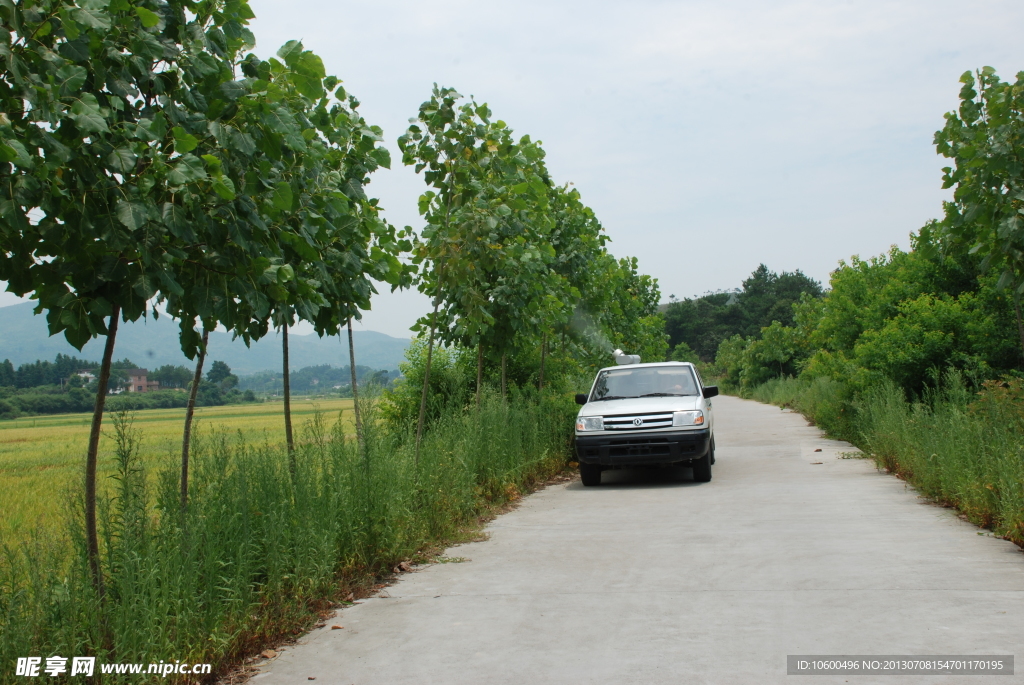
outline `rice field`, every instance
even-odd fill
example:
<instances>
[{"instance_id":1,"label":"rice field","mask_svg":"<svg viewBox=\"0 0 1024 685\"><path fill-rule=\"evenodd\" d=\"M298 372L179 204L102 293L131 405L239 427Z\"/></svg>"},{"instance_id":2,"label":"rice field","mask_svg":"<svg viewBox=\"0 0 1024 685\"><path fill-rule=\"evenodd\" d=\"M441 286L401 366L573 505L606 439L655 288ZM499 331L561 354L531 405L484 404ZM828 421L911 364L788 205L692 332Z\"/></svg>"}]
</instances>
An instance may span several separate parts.
<instances>
[{"instance_id":1,"label":"rice field","mask_svg":"<svg viewBox=\"0 0 1024 685\"><path fill-rule=\"evenodd\" d=\"M0 422L0 542L13 542L23 538L33 528L52 529L61 519L67 502L80 485L92 414L65 414L22 418ZM264 403L197 408L195 414L196 427L200 432L241 433L249 443L284 444L283 401L270 400ZM142 433L141 458L151 480L159 469L180 460L184 409L150 409L135 412L134 424ZM352 400L336 398L300 398L292 399L293 424L297 440L301 438L302 426L319 409L331 424L340 416L349 424L352 420ZM114 465L112 427L108 417L104 422L104 433L100 443L98 478L100 488L109 484Z\"/></svg>"}]
</instances>

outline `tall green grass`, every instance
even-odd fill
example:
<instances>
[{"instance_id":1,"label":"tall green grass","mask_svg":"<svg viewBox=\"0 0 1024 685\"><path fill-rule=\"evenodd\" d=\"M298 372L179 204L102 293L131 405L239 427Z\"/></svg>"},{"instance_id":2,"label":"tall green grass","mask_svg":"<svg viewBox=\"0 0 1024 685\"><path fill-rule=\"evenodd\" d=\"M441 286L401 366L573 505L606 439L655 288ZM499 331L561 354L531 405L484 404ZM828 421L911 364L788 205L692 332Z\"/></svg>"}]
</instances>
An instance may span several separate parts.
<instances>
[{"instance_id":1,"label":"tall green grass","mask_svg":"<svg viewBox=\"0 0 1024 685\"><path fill-rule=\"evenodd\" d=\"M98 597L90 584L79 515L80 495L69 496L68 525L64 538L38 537L14 547L5 546L0 564L0 682L13 681L17 656L97 656L99 662L151 663L178 660L222 666L310 622L315 613L347 593L352 583L385 570L427 546L448 541L489 506L512 498L536 480L561 470L567 461L574 405L568 397L532 394L505 401L488 394L479 410L452 409L437 417L424 439L419 464L414 461L410 427L375 420L373 403L365 404L365 451L346 432L340 420L331 424L320 414L306 425L293 478L281 447L247 442L243 434L206 433L195 441L191 498L186 511L178 506L177 464L169 463L151 489L138 457L139 433L126 413L115 421L117 444L116 487L100 508L103 540L104 597Z\"/></svg>"},{"instance_id":2,"label":"tall green grass","mask_svg":"<svg viewBox=\"0 0 1024 685\"><path fill-rule=\"evenodd\" d=\"M856 396L843 383L822 377L811 381L789 378L774 379L750 391L750 398L796 409L832 435L854 443L872 457L879 466L910 482L923 494L944 505L953 506L974 522L1024 547L1024 389L1020 381L989 382L979 391L970 391L960 375L951 371L921 397L908 399L902 389L890 382L883 382Z\"/></svg>"}]
</instances>

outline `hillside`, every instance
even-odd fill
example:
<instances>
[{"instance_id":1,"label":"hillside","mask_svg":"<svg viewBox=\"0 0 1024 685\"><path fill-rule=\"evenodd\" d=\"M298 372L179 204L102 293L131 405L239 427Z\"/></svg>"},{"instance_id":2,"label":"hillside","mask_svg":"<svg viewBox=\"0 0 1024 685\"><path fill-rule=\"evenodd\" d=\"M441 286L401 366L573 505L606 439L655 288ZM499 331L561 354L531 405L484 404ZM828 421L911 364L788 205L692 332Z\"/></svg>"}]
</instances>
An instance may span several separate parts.
<instances>
[{"instance_id":1,"label":"hillside","mask_svg":"<svg viewBox=\"0 0 1024 685\"><path fill-rule=\"evenodd\" d=\"M45 316L32 314L34 303L27 302L0 308L0 360L7 358L16 366L41 359L51 360L59 353L70 354L85 359L99 361L102 355L103 338L93 339L79 352L66 342L63 335L49 336ZM151 369L166 364L190 364L179 349L177 323L167 316L120 325L114 357L119 359L127 357ZM281 365L281 344L279 334L275 333L247 348L241 340L232 340L229 333L213 332L210 337L210 359L227 361L235 375L246 375L262 371L279 369ZM347 338L320 338L315 335L295 335L289 335L290 349L290 364L293 369L326 364L343 367L348 364ZM353 334L357 365L378 369L397 369L409 341L372 331L355 330Z\"/></svg>"}]
</instances>

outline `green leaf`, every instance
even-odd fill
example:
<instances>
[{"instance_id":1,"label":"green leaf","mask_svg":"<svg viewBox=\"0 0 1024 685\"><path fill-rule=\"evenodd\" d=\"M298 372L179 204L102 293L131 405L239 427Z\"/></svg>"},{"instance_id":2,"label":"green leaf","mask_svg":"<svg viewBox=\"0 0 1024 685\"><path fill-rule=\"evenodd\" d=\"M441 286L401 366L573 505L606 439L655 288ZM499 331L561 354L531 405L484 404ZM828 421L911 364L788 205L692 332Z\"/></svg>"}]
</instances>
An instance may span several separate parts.
<instances>
[{"instance_id":1,"label":"green leaf","mask_svg":"<svg viewBox=\"0 0 1024 685\"><path fill-rule=\"evenodd\" d=\"M66 65L57 70L56 77L57 85L60 90L60 97L65 97L78 92L88 75L84 68L77 65Z\"/></svg>"},{"instance_id":2,"label":"green leaf","mask_svg":"<svg viewBox=\"0 0 1024 685\"><path fill-rule=\"evenodd\" d=\"M70 13L73 19L80 24L96 30L109 30L112 24L110 14L103 9L91 9L83 7L81 8L72 9Z\"/></svg>"},{"instance_id":3,"label":"green leaf","mask_svg":"<svg viewBox=\"0 0 1024 685\"><path fill-rule=\"evenodd\" d=\"M122 200L117 203L116 212L116 216L121 223L130 230L135 231L142 227L147 222L147 213L145 205L140 203L130 202Z\"/></svg>"},{"instance_id":4,"label":"green leaf","mask_svg":"<svg viewBox=\"0 0 1024 685\"><path fill-rule=\"evenodd\" d=\"M294 40L290 40L283 45L277 52L277 56L281 58L284 62L290 66L296 61L303 50L303 45L300 41Z\"/></svg>"},{"instance_id":5,"label":"green leaf","mask_svg":"<svg viewBox=\"0 0 1024 685\"><path fill-rule=\"evenodd\" d=\"M95 96L90 93L85 93L72 105L71 116L79 130L86 134L96 132L100 133L109 131L103 112Z\"/></svg>"},{"instance_id":6,"label":"green leaf","mask_svg":"<svg viewBox=\"0 0 1024 685\"><path fill-rule=\"evenodd\" d=\"M294 70L293 82L300 93L312 99L318 99L324 96L325 92L323 82L325 71L323 63L320 57L309 51L304 51L293 57L289 64ZM290 57L294 53L289 53Z\"/></svg>"},{"instance_id":7,"label":"green leaf","mask_svg":"<svg viewBox=\"0 0 1024 685\"><path fill-rule=\"evenodd\" d=\"M142 274L135 282L133 286L134 290L142 297L147 300L151 299L159 290L157 279L150 275Z\"/></svg>"},{"instance_id":8,"label":"green leaf","mask_svg":"<svg viewBox=\"0 0 1024 685\"><path fill-rule=\"evenodd\" d=\"M219 89L222 94L230 100L236 100L244 95L248 92L248 88L243 82L237 81L228 81L220 84Z\"/></svg>"},{"instance_id":9,"label":"green leaf","mask_svg":"<svg viewBox=\"0 0 1024 685\"><path fill-rule=\"evenodd\" d=\"M52 29L52 23L48 20L44 20L35 31L32 38L39 39L51 33Z\"/></svg>"},{"instance_id":10,"label":"green leaf","mask_svg":"<svg viewBox=\"0 0 1024 685\"><path fill-rule=\"evenodd\" d=\"M72 17L68 8L62 7L60 11L61 24L66 36L70 42L62 44L59 52L67 58L66 49L75 49L66 47L74 43L79 43L77 40L80 34L79 27Z\"/></svg>"},{"instance_id":11,"label":"green leaf","mask_svg":"<svg viewBox=\"0 0 1024 685\"><path fill-rule=\"evenodd\" d=\"M171 130L175 140L174 145L175 151L182 154L190 152L198 146L199 140L194 136L188 133L181 127L175 127Z\"/></svg>"},{"instance_id":12,"label":"green leaf","mask_svg":"<svg viewBox=\"0 0 1024 685\"><path fill-rule=\"evenodd\" d=\"M107 160L108 168L117 173L126 173L132 170L136 164L137 156L130 148L125 147L121 147L116 149L108 155Z\"/></svg>"},{"instance_id":13,"label":"green leaf","mask_svg":"<svg viewBox=\"0 0 1024 685\"><path fill-rule=\"evenodd\" d=\"M228 176L220 175L213 179L212 188L223 200L233 200L236 196L234 185L232 181Z\"/></svg>"},{"instance_id":14,"label":"green leaf","mask_svg":"<svg viewBox=\"0 0 1024 685\"><path fill-rule=\"evenodd\" d=\"M183 156L168 174L167 181L174 186L179 186L191 182L208 178L202 161L193 155L188 154Z\"/></svg>"},{"instance_id":15,"label":"green leaf","mask_svg":"<svg viewBox=\"0 0 1024 685\"><path fill-rule=\"evenodd\" d=\"M76 26L72 20L65 21L62 19L64 30L69 40L60 44L58 51L60 55L71 61L78 62L83 62L88 60L90 56L89 47L89 42L84 39L77 39L78 34L77 29L69 30ZM62 18L64 13L62 9Z\"/></svg>"},{"instance_id":16,"label":"green leaf","mask_svg":"<svg viewBox=\"0 0 1024 685\"><path fill-rule=\"evenodd\" d=\"M369 156L376 161L378 165L386 169L391 169L391 158L390 151L386 148L380 147L374 149L369 152Z\"/></svg>"},{"instance_id":17,"label":"green leaf","mask_svg":"<svg viewBox=\"0 0 1024 685\"><path fill-rule=\"evenodd\" d=\"M211 173L215 175L220 175L222 172L222 163L220 159L214 155L206 154L201 156Z\"/></svg>"},{"instance_id":18,"label":"green leaf","mask_svg":"<svg viewBox=\"0 0 1024 685\"><path fill-rule=\"evenodd\" d=\"M138 6L134 9L136 14L145 28L151 28L158 25L160 21L160 16L153 12L141 6Z\"/></svg>"},{"instance_id":19,"label":"green leaf","mask_svg":"<svg viewBox=\"0 0 1024 685\"><path fill-rule=\"evenodd\" d=\"M162 208L161 215L161 219L175 237L191 242L195 241L196 237L187 213L182 207L169 203L165 203Z\"/></svg>"},{"instance_id":20,"label":"green leaf","mask_svg":"<svg viewBox=\"0 0 1024 685\"><path fill-rule=\"evenodd\" d=\"M17 153L15 149L3 143L0 143L0 163L8 163L14 161L17 157Z\"/></svg>"},{"instance_id":21,"label":"green leaf","mask_svg":"<svg viewBox=\"0 0 1024 685\"><path fill-rule=\"evenodd\" d=\"M317 261L320 256L316 250L309 243L305 238L290 232L283 232L280 236L281 242L286 243L292 247L301 258L311 263Z\"/></svg>"},{"instance_id":22,"label":"green leaf","mask_svg":"<svg viewBox=\"0 0 1024 685\"><path fill-rule=\"evenodd\" d=\"M66 340L74 347L79 350L83 348L85 344L91 340L93 336L87 312L81 307L76 307L73 312L71 309L64 309L60 311L59 318Z\"/></svg>"},{"instance_id":23,"label":"green leaf","mask_svg":"<svg viewBox=\"0 0 1024 685\"><path fill-rule=\"evenodd\" d=\"M34 166L32 158L25 146L20 141L14 140L10 140L5 142L9 149L13 150L14 154L13 158L6 161L12 161L19 166L23 168L30 169Z\"/></svg>"},{"instance_id":24,"label":"green leaf","mask_svg":"<svg viewBox=\"0 0 1024 685\"><path fill-rule=\"evenodd\" d=\"M280 182L276 186L271 199L271 203L274 208L284 211L290 210L293 205L293 195L291 186L286 182Z\"/></svg>"},{"instance_id":25,"label":"green leaf","mask_svg":"<svg viewBox=\"0 0 1024 685\"><path fill-rule=\"evenodd\" d=\"M250 156L254 154L256 150L256 145L252 138L249 134L235 130L229 135L230 145L232 149L245 155Z\"/></svg>"}]
</instances>

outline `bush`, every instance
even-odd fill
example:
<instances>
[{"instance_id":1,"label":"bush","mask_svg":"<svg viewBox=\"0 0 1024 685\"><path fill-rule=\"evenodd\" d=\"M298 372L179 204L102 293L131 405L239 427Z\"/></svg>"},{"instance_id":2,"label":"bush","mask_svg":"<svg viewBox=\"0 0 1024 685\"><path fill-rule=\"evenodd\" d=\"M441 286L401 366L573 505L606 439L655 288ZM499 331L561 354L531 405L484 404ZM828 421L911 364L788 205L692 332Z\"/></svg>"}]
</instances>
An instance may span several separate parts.
<instances>
[{"instance_id":1,"label":"bush","mask_svg":"<svg viewBox=\"0 0 1024 685\"><path fill-rule=\"evenodd\" d=\"M428 426L446 412L460 410L468 404L474 393L473 388L475 381L475 358L460 348L435 346L432 356L425 421ZM380 415L389 425L395 428L414 426L418 420L427 355L427 342L422 338L416 338L406 352L406 361L399 365L404 377L398 380L392 389L383 391L381 398Z\"/></svg>"},{"instance_id":2,"label":"bush","mask_svg":"<svg viewBox=\"0 0 1024 685\"><path fill-rule=\"evenodd\" d=\"M0 399L0 420L13 419L18 417L18 411L15 406L6 400Z\"/></svg>"},{"instance_id":3,"label":"bush","mask_svg":"<svg viewBox=\"0 0 1024 685\"><path fill-rule=\"evenodd\" d=\"M12 395L8 400L20 413L29 414L53 414L87 412L92 411L94 404L94 396L86 390L81 388L72 388L67 393L50 392L51 388L46 388L44 393L35 390Z\"/></svg>"},{"instance_id":4,"label":"bush","mask_svg":"<svg viewBox=\"0 0 1024 685\"><path fill-rule=\"evenodd\" d=\"M105 406L107 411L114 412L130 410L181 408L187 406L188 392L169 390L161 390L144 393L126 393L108 397Z\"/></svg>"}]
</instances>

